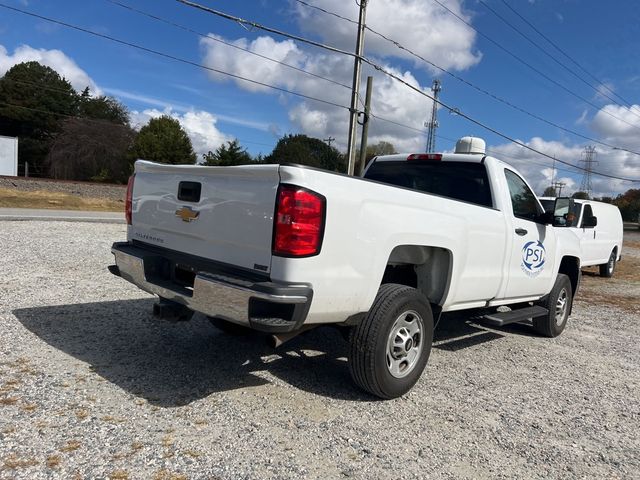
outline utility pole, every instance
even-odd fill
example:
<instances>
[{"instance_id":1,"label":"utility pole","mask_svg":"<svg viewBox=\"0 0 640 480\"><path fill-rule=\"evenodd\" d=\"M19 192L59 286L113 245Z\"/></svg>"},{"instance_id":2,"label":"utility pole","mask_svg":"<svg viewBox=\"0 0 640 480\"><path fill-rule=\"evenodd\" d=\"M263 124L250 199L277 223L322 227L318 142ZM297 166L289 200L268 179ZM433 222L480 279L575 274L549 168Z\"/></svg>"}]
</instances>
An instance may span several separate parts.
<instances>
[{"instance_id":1,"label":"utility pole","mask_svg":"<svg viewBox=\"0 0 640 480\"><path fill-rule=\"evenodd\" d=\"M425 127L428 127L428 134L426 148L426 152L435 152L435 145L436 129L438 128L437 115L437 110L439 93L442 89L440 80L435 79L432 86L433 98L434 98L432 107L431 118L429 122L425 122Z\"/></svg>"},{"instance_id":2,"label":"utility pole","mask_svg":"<svg viewBox=\"0 0 640 480\"><path fill-rule=\"evenodd\" d=\"M591 177L593 166L599 164L595 159L596 154L595 150L595 146L587 146L584 151L583 158L579 163L584 164L584 172L581 183L580 190L587 193L590 199L592 191Z\"/></svg>"},{"instance_id":3,"label":"utility pole","mask_svg":"<svg viewBox=\"0 0 640 480\"><path fill-rule=\"evenodd\" d=\"M335 138L330 136L327 138L322 140L327 143L329 147L331 147L331 143L336 140L335 139Z\"/></svg>"},{"instance_id":4,"label":"utility pole","mask_svg":"<svg viewBox=\"0 0 640 480\"><path fill-rule=\"evenodd\" d=\"M556 193L556 197L561 197L562 190L566 184L567 183L561 182L553 182L551 186L555 189Z\"/></svg>"},{"instance_id":5,"label":"utility pole","mask_svg":"<svg viewBox=\"0 0 640 480\"><path fill-rule=\"evenodd\" d=\"M355 141L357 124L359 89L361 69L361 59L363 51L365 27L366 8L368 0L360 0L359 7L360 7L356 45L351 99L347 151L347 175L354 175L355 159Z\"/></svg>"},{"instance_id":6,"label":"utility pole","mask_svg":"<svg viewBox=\"0 0 640 480\"><path fill-rule=\"evenodd\" d=\"M355 175L360 176L365 166L368 135L368 131L370 116L370 109L373 77L368 75L364 112L364 116L362 124L362 133L360 147L360 155L355 170Z\"/></svg>"}]
</instances>

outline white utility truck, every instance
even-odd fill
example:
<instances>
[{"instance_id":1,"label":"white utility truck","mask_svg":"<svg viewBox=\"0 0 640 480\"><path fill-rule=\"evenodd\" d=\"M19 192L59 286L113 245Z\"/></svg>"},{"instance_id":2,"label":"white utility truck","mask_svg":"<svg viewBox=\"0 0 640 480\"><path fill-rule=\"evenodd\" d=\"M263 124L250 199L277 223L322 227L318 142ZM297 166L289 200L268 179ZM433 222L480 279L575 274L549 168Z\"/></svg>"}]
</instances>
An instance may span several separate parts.
<instances>
[{"instance_id":1,"label":"white utility truck","mask_svg":"<svg viewBox=\"0 0 640 480\"><path fill-rule=\"evenodd\" d=\"M553 228L553 214L546 213L529 186L513 167L484 153L484 140L467 136L459 141L453 154L412 154L383 156L373 159L361 179L298 165L258 165L231 167L177 166L136 161L134 176L130 179L126 201L127 241L113 244L114 263L109 271L159 297L153 312L162 318L187 319L195 310L208 316L219 325L241 325L285 338L316 325L333 324L346 328L349 340L349 368L356 385L381 398L393 398L408 392L422 374L431 350L434 326L443 312L482 308L486 321L495 326L528 321L541 335L555 337L564 330L580 280L579 241L563 229Z\"/></svg>"},{"instance_id":2,"label":"white utility truck","mask_svg":"<svg viewBox=\"0 0 640 480\"><path fill-rule=\"evenodd\" d=\"M612 277L614 273L617 262L621 259L623 238L623 223L620 211L615 205L589 200L562 198L541 197L540 201L547 212L556 211L555 225L563 226L573 233L580 242L580 258L582 267L598 266L601 277Z\"/></svg>"}]
</instances>

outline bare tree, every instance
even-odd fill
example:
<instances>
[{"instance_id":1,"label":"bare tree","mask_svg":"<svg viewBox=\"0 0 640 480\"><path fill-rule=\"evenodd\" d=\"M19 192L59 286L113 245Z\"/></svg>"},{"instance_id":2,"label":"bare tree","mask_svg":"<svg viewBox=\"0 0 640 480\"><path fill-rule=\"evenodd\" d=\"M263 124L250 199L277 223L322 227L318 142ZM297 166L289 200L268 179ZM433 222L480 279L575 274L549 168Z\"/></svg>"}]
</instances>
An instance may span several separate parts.
<instances>
[{"instance_id":1,"label":"bare tree","mask_svg":"<svg viewBox=\"0 0 640 480\"><path fill-rule=\"evenodd\" d=\"M69 118L64 121L62 131L54 140L47 158L50 173L53 178L73 180L88 180L124 183L132 171L133 157L129 154L136 135L134 130L127 126L110 122L78 118Z\"/></svg>"}]
</instances>

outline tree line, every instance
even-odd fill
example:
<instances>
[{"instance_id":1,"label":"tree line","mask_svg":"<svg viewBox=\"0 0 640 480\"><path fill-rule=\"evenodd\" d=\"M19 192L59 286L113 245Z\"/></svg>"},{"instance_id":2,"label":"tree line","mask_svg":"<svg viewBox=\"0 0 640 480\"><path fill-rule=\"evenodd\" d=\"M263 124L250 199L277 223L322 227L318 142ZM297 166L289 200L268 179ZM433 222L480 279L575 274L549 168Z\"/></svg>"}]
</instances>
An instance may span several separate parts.
<instances>
[{"instance_id":1,"label":"tree line","mask_svg":"<svg viewBox=\"0 0 640 480\"><path fill-rule=\"evenodd\" d=\"M318 139L302 135L286 135L279 139L271 154L252 157L237 139L231 140L198 159L188 135L177 120L167 115L152 119L137 131L131 124L128 108L112 96L93 95L88 86L79 94L67 80L52 68L33 61L17 64L8 70L0 80L0 135L19 137L19 171L24 173L27 165L30 174L58 179L124 183L133 171L133 163L139 158L168 164L192 164L199 163L210 166L225 166L264 163L296 163L339 172L346 172L346 157L335 148ZM367 157L395 152L393 145L386 141L367 147Z\"/></svg>"}]
</instances>

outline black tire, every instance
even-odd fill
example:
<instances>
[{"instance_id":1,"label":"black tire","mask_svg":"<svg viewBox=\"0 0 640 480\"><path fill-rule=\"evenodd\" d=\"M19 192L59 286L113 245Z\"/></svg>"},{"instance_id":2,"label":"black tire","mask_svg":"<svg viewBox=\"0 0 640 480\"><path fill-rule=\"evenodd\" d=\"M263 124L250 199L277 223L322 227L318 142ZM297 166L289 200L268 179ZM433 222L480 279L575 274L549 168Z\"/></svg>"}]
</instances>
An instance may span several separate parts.
<instances>
[{"instance_id":1,"label":"black tire","mask_svg":"<svg viewBox=\"0 0 640 480\"><path fill-rule=\"evenodd\" d=\"M430 305L425 296L413 288L397 284L384 284L380 288L372 307L361 323L351 329L349 359L349 369L354 382L365 391L384 399L396 398L408 392L420 377L428 361L433 339L433 318ZM397 335L391 336L392 329L399 328ZM402 371L403 357L407 363ZM395 375L391 373L392 367L396 370ZM410 325L403 329L402 325ZM393 356L388 355L393 350ZM412 333L413 328L418 328Z\"/></svg>"},{"instance_id":2,"label":"black tire","mask_svg":"<svg viewBox=\"0 0 640 480\"><path fill-rule=\"evenodd\" d=\"M211 317L209 316L207 317L213 326L225 333L231 335L236 336L240 336L249 335L253 331L248 327L244 326L216 317Z\"/></svg>"},{"instance_id":3,"label":"black tire","mask_svg":"<svg viewBox=\"0 0 640 480\"><path fill-rule=\"evenodd\" d=\"M533 319L533 328L539 334L548 337L555 337L561 334L565 328L571 311L573 295L571 283L569 277L564 274L558 274L553 288L547 297L545 301L539 304L549 310L547 315ZM561 309L560 305L564 305Z\"/></svg>"},{"instance_id":4,"label":"black tire","mask_svg":"<svg viewBox=\"0 0 640 480\"><path fill-rule=\"evenodd\" d=\"M615 248L611 253L611 254L607 263L599 265L599 273L601 277L610 278L613 276L615 270L617 259L617 254Z\"/></svg>"}]
</instances>

